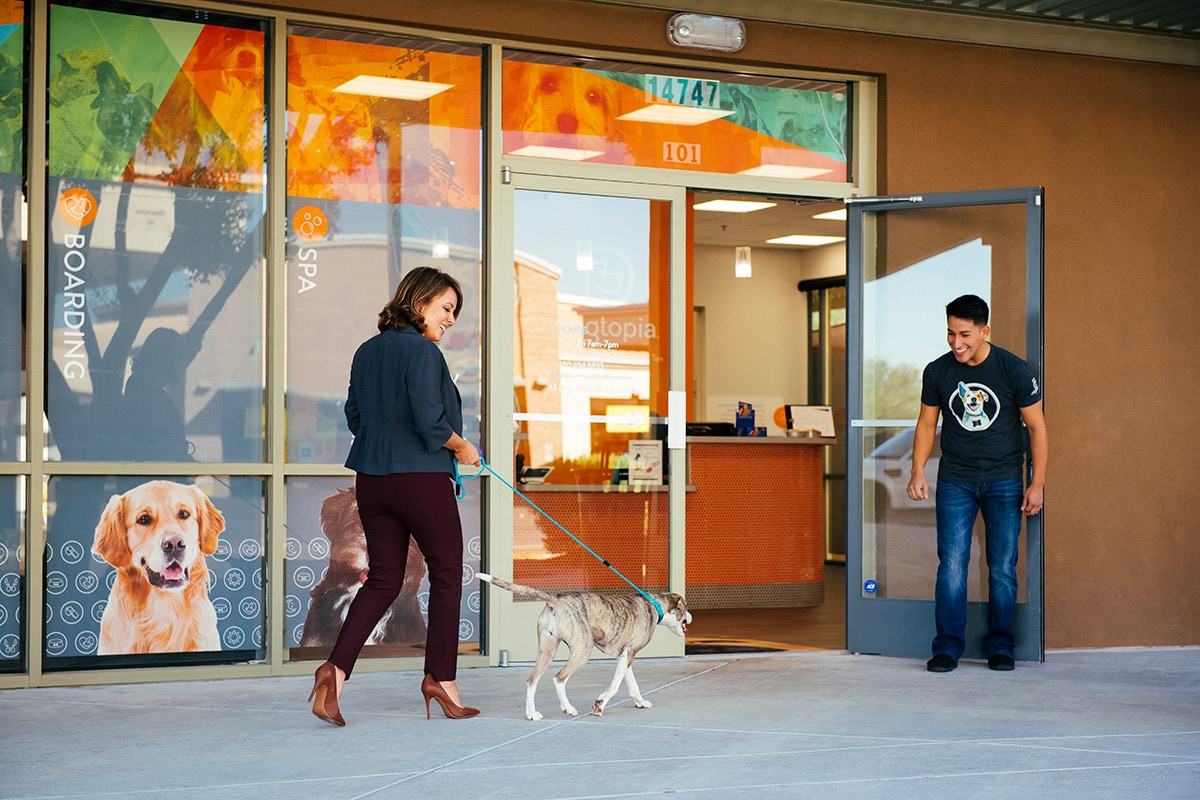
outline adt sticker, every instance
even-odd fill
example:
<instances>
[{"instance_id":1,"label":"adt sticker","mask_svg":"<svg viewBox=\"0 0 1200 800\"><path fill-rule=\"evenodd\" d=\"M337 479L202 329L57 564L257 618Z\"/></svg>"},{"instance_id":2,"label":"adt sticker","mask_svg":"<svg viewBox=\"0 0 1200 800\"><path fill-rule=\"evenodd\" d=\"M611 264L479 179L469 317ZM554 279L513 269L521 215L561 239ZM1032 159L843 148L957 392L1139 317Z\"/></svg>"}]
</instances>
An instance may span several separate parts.
<instances>
[{"instance_id":1,"label":"adt sticker","mask_svg":"<svg viewBox=\"0 0 1200 800\"><path fill-rule=\"evenodd\" d=\"M873 579L868 579L864 584L864 591L868 594L874 594L877 590L877 582Z\"/></svg>"}]
</instances>

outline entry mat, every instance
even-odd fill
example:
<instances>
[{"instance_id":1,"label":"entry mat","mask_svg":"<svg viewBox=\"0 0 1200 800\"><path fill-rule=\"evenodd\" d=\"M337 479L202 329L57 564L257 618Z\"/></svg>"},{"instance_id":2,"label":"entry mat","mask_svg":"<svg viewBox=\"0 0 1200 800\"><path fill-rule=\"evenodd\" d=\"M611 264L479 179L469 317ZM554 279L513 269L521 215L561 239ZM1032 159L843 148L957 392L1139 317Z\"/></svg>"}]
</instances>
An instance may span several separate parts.
<instances>
[{"instance_id":1,"label":"entry mat","mask_svg":"<svg viewBox=\"0 0 1200 800\"><path fill-rule=\"evenodd\" d=\"M743 653L818 650L822 648L809 647L784 643L757 640L722 637L694 637L688 636L685 645L685 655L718 655Z\"/></svg>"}]
</instances>

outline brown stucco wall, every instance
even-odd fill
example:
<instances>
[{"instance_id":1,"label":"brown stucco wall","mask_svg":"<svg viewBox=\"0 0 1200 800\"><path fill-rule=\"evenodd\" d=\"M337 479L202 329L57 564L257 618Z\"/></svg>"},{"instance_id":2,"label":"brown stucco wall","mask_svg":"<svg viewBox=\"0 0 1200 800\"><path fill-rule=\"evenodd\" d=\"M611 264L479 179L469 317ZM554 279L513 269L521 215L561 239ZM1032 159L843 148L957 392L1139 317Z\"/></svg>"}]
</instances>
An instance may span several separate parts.
<instances>
[{"instance_id":1,"label":"brown stucco wall","mask_svg":"<svg viewBox=\"0 0 1200 800\"><path fill-rule=\"evenodd\" d=\"M709 64L780 65L874 74L880 76L879 193L913 193L1038 185L1046 186L1045 380L1052 453L1046 507L1046 644L1049 648L1200 644L1200 524L1192 502L1200 495L1200 435L1192 408L1200 394L1200 358L1192 348L1199 292L1200 80L1199 69L750 22L746 50L733 56L712 56ZM588 42L607 51L686 54L668 49L663 32L669 13L563 0L443 0L435 4L382 4L372 0L309 0L271 5L376 19L385 14L404 24L530 41Z\"/></svg>"}]
</instances>

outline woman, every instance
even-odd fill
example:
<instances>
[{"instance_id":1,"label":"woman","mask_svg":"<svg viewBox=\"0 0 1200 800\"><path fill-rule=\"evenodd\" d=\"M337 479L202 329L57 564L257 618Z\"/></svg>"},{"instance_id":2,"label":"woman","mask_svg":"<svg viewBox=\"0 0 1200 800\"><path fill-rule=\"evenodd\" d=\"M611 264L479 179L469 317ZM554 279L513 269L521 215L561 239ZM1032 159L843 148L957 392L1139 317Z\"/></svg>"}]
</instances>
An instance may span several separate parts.
<instances>
[{"instance_id":1,"label":"woman","mask_svg":"<svg viewBox=\"0 0 1200 800\"><path fill-rule=\"evenodd\" d=\"M353 357L345 414L354 439L345 465L356 471L356 497L368 547L369 575L351 605L330 657L315 673L313 714L333 724L345 725L338 704L344 680L348 679L364 642L402 588L410 536L414 536L427 563L430 586L423 692L429 718L430 700L437 701L448 718L467 718L479 711L463 705L455 680L463 564L462 532L453 483L454 464L480 465L477 447L462 438L461 399L437 344L456 320L462 306L462 288L454 278L432 267L419 267L404 275L392 299L379 314L378 334L361 345Z\"/></svg>"}]
</instances>

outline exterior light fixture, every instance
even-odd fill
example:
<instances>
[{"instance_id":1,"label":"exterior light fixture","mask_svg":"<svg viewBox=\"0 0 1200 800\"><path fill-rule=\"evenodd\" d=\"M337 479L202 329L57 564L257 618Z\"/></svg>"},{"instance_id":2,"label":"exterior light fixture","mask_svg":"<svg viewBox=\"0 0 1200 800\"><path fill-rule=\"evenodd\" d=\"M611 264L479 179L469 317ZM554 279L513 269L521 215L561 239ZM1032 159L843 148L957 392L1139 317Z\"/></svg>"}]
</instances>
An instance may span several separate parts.
<instances>
[{"instance_id":1,"label":"exterior light fixture","mask_svg":"<svg viewBox=\"0 0 1200 800\"><path fill-rule=\"evenodd\" d=\"M677 46L704 49L722 52L735 52L742 49L746 41L746 32L744 24L737 19L688 13L680 13L671 17L668 23L667 34L669 42Z\"/></svg>"},{"instance_id":2,"label":"exterior light fixture","mask_svg":"<svg viewBox=\"0 0 1200 800\"><path fill-rule=\"evenodd\" d=\"M748 278L752 277L751 257L751 248L748 246L740 246L735 248L735 278Z\"/></svg>"}]
</instances>

